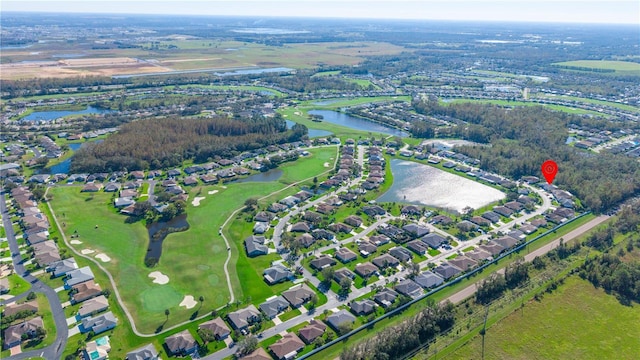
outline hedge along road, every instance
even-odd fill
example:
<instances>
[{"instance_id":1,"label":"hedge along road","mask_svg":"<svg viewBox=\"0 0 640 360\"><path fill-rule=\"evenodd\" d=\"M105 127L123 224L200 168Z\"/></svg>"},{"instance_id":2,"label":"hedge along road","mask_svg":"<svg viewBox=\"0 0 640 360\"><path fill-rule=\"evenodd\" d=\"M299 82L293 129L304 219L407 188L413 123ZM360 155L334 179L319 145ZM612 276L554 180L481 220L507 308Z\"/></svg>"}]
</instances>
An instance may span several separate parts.
<instances>
[{"instance_id":1,"label":"hedge along road","mask_svg":"<svg viewBox=\"0 0 640 360\"><path fill-rule=\"evenodd\" d=\"M112 287L118 303L122 309L130 324L133 332L136 336L148 338L157 336L175 329L190 323L204 319L210 314L204 314L191 320L185 321L164 329L160 332L146 333L141 332L136 326L133 316L124 302L121 294L111 273L100 263L96 259L78 252L69 242L55 214L50 202L46 202L55 223L58 228L65 244L76 255L86 259L92 262L106 274ZM297 181L269 194L262 197L258 200L262 200L279 193L289 188L293 187L310 180L317 176L321 176L328 173L334 169L338 159L338 147L334 145L321 147L336 147L336 154L334 162L334 166L323 172L312 177ZM230 250L228 250L227 258L225 262L224 269L231 298L230 302L234 302L235 298L232 288L228 266L232 255ZM223 226L226 226L243 207L236 210L228 217ZM227 238L222 236L228 249L230 246ZM225 307L223 305L217 309L220 310ZM50 188L49 186L45 195L47 195ZM320 147L310 147L311 149Z\"/></svg>"}]
</instances>

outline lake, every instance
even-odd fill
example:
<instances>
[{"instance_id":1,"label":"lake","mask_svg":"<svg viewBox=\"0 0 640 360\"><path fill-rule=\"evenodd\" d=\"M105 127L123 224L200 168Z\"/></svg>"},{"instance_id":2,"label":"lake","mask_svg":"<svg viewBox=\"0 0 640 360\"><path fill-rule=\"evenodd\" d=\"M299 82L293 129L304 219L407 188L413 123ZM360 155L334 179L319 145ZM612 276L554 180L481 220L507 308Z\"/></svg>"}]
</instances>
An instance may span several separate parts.
<instances>
[{"instance_id":1,"label":"lake","mask_svg":"<svg viewBox=\"0 0 640 360\"><path fill-rule=\"evenodd\" d=\"M57 119L63 117L71 115L94 114L102 114L112 112L112 110L96 108L89 105L86 109L82 110L73 111L69 110L47 111L38 112L34 112L28 115L21 119L21 121L49 121Z\"/></svg>"},{"instance_id":2,"label":"lake","mask_svg":"<svg viewBox=\"0 0 640 360\"><path fill-rule=\"evenodd\" d=\"M44 170L51 174L61 174L59 173L67 174L69 173L71 162L73 155L63 161ZM68 143L70 150L75 152L81 147L88 143L93 142L98 143L104 141L100 139L101 140L96 140L79 143Z\"/></svg>"},{"instance_id":3,"label":"lake","mask_svg":"<svg viewBox=\"0 0 640 360\"><path fill-rule=\"evenodd\" d=\"M189 224L187 221L187 214L183 214L175 217L167 222L155 222L148 226L149 244L145 258L145 263L147 263L147 259L155 259L156 263L159 261L162 253L162 244L167 235L174 232L185 231L189 228Z\"/></svg>"},{"instance_id":4,"label":"lake","mask_svg":"<svg viewBox=\"0 0 640 360\"><path fill-rule=\"evenodd\" d=\"M274 168L276 169L271 169L267 171L251 175L245 178L240 179L232 181L237 183L252 182L267 182L276 181L282 176L283 172L281 169Z\"/></svg>"},{"instance_id":5,"label":"lake","mask_svg":"<svg viewBox=\"0 0 640 360\"><path fill-rule=\"evenodd\" d=\"M217 76L249 75L267 73L288 72L293 70L292 68L280 67L275 68L246 68L233 70L233 69L226 70L217 68L215 69L203 69L183 70L163 72L143 73L120 75L115 75L111 77L114 79L123 79L137 77L164 75L189 74L194 73L212 73Z\"/></svg>"},{"instance_id":6,"label":"lake","mask_svg":"<svg viewBox=\"0 0 640 360\"><path fill-rule=\"evenodd\" d=\"M394 136L404 137L408 137L409 133L394 128L353 116L335 111L327 110L314 110L307 112L312 115L320 115L323 117L322 121L358 130L372 132L381 133Z\"/></svg>"},{"instance_id":7,"label":"lake","mask_svg":"<svg viewBox=\"0 0 640 360\"><path fill-rule=\"evenodd\" d=\"M460 212L467 206L476 209L505 198L505 193L491 187L439 169L434 167L404 160L395 159L391 161L391 170L394 177L394 182L389 190L376 200L380 202L399 202L430 206Z\"/></svg>"},{"instance_id":8,"label":"lake","mask_svg":"<svg viewBox=\"0 0 640 360\"><path fill-rule=\"evenodd\" d=\"M308 134L309 138L320 137L325 137L329 136L333 134L332 132L326 130L314 129L308 128ZM286 120L287 128L291 129L293 125L296 124L295 122L290 120Z\"/></svg>"}]
</instances>

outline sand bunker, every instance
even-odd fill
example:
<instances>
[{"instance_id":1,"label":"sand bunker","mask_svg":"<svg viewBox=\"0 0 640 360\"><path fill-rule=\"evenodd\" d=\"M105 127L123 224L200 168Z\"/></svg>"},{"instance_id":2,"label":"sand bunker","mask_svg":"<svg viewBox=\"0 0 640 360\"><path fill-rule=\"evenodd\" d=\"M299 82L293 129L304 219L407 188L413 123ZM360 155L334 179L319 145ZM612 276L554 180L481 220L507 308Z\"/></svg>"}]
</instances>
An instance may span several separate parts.
<instances>
[{"instance_id":1,"label":"sand bunker","mask_svg":"<svg viewBox=\"0 0 640 360\"><path fill-rule=\"evenodd\" d=\"M196 207L200 205L200 201L205 199L205 197L195 197L192 201L192 205Z\"/></svg>"},{"instance_id":2,"label":"sand bunker","mask_svg":"<svg viewBox=\"0 0 640 360\"><path fill-rule=\"evenodd\" d=\"M75 245L82 244L82 242L78 240L72 240L71 239L70 244Z\"/></svg>"},{"instance_id":3,"label":"sand bunker","mask_svg":"<svg viewBox=\"0 0 640 360\"><path fill-rule=\"evenodd\" d=\"M207 192L209 193L207 194L211 195L215 194L219 192L218 190L212 190Z\"/></svg>"},{"instance_id":4,"label":"sand bunker","mask_svg":"<svg viewBox=\"0 0 640 360\"><path fill-rule=\"evenodd\" d=\"M326 162L322 165L326 168L330 167L330 164L327 162Z\"/></svg>"},{"instance_id":5,"label":"sand bunker","mask_svg":"<svg viewBox=\"0 0 640 360\"><path fill-rule=\"evenodd\" d=\"M169 277L166 275L158 271L153 271L155 272L152 272L148 275L149 277L154 279L153 282L153 283L162 284L160 285L167 284L169 281Z\"/></svg>"},{"instance_id":6,"label":"sand bunker","mask_svg":"<svg viewBox=\"0 0 640 360\"><path fill-rule=\"evenodd\" d=\"M179 306L183 306L187 308L188 309L190 309L196 306L197 304L197 303L192 295L188 295L186 296L185 296L181 303L180 302Z\"/></svg>"},{"instance_id":7,"label":"sand bunker","mask_svg":"<svg viewBox=\"0 0 640 360\"><path fill-rule=\"evenodd\" d=\"M95 257L103 262L110 262L111 260L111 258L107 255L103 253L101 253L96 255L95 256Z\"/></svg>"},{"instance_id":8,"label":"sand bunker","mask_svg":"<svg viewBox=\"0 0 640 360\"><path fill-rule=\"evenodd\" d=\"M81 253L84 255L90 254L95 252L94 250L88 249L85 249L81 250Z\"/></svg>"}]
</instances>

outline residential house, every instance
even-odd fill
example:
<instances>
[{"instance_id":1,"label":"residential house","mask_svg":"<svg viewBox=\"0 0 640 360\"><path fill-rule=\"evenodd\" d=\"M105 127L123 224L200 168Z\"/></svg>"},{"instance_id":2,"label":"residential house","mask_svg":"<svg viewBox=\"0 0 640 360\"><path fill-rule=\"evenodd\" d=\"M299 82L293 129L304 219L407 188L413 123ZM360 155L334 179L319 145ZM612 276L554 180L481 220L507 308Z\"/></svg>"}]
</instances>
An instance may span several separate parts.
<instances>
[{"instance_id":1,"label":"residential house","mask_svg":"<svg viewBox=\"0 0 640 360\"><path fill-rule=\"evenodd\" d=\"M389 250L389 254L397 259L402 262L406 262L411 260L413 256L413 255L410 251L403 247L394 247ZM374 262L375 264L375 259Z\"/></svg>"},{"instance_id":2,"label":"residential house","mask_svg":"<svg viewBox=\"0 0 640 360\"><path fill-rule=\"evenodd\" d=\"M83 319L80 328L81 332L86 332L93 331L95 335L111 329L115 327L117 323L117 320L111 311L107 312L107 313L93 317L90 317Z\"/></svg>"},{"instance_id":3,"label":"residential house","mask_svg":"<svg viewBox=\"0 0 640 360\"><path fill-rule=\"evenodd\" d=\"M2 313L4 317L9 317L21 312L27 312L35 314L38 310L37 300L28 301L23 303L14 303L7 305Z\"/></svg>"},{"instance_id":4,"label":"residential house","mask_svg":"<svg viewBox=\"0 0 640 360\"><path fill-rule=\"evenodd\" d=\"M248 307L229 313L227 317L228 317L230 323L234 329L241 330L246 329L250 325L256 322L260 319L260 313L254 305L249 305Z\"/></svg>"},{"instance_id":5,"label":"residential house","mask_svg":"<svg viewBox=\"0 0 640 360\"><path fill-rule=\"evenodd\" d=\"M374 295L374 300L379 304L385 308L389 307L390 306L395 302L399 295L395 290L389 288L385 288L382 290Z\"/></svg>"},{"instance_id":6,"label":"residential house","mask_svg":"<svg viewBox=\"0 0 640 360\"><path fill-rule=\"evenodd\" d=\"M198 328L203 329L209 330L217 340L223 340L227 338L230 334L230 330L226 323L219 317L214 319L200 324Z\"/></svg>"},{"instance_id":7,"label":"residential house","mask_svg":"<svg viewBox=\"0 0 640 360\"><path fill-rule=\"evenodd\" d=\"M65 275L69 272L78 269L78 266L74 258L68 258L52 263L48 265L46 271L51 272L53 277L57 277Z\"/></svg>"},{"instance_id":8,"label":"residential house","mask_svg":"<svg viewBox=\"0 0 640 360\"><path fill-rule=\"evenodd\" d=\"M85 347L84 354L86 359L95 360L104 360L108 359L108 354L111 349L109 338L108 336L104 336L93 341L88 342Z\"/></svg>"},{"instance_id":9,"label":"residential house","mask_svg":"<svg viewBox=\"0 0 640 360\"><path fill-rule=\"evenodd\" d=\"M445 281L442 277L430 271L426 271L414 277L413 281L422 287L426 289L432 288L440 285Z\"/></svg>"},{"instance_id":10,"label":"residential house","mask_svg":"<svg viewBox=\"0 0 640 360\"><path fill-rule=\"evenodd\" d=\"M488 244L480 245L479 248L480 249L488 253L492 256L498 255L500 253L505 249L503 246L494 242L489 242Z\"/></svg>"},{"instance_id":11,"label":"residential house","mask_svg":"<svg viewBox=\"0 0 640 360\"><path fill-rule=\"evenodd\" d=\"M344 223L354 227L359 227L362 225L363 221L359 216L353 215L351 215L346 218L345 217Z\"/></svg>"},{"instance_id":12,"label":"residential house","mask_svg":"<svg viewBox=\"0 0 640 360\"><path fill-rule=\"evenodd\" d=\"M384 254L380 256L379 256L372 260L373 264L380 269L384 269L388 267L394 267L398 265L399 264L399 260L393 256L389 254Z\"/></svg>"},{"instance_id":13,"label":"residential house","mask_svg":"<svg viewBox=\"0 0 640 360\"><path fill-rule=\"evenodd\" d=\"M345 267L335 270L334 275L334 280L339 283L344 278L348 278L351 280L355 279L355 275L352 271Z\"/></svg>"},{"instance_id":14,"label":"residential house","mask_svg":"<svg viewBox=\"0 0 640 360\"><path fill-rule=\"evenodd\" d=\"M311 260L310 265L311 268L319 271L326 267L336 265L336 260L332 257L328 255L324 254L321 254L323 255L319 255L316 259Z\"/></svg>"},{"instance_id":15,"label":"residential house","mask_svg":"<svg viewBox=\"0 0 640 360\"><path fill-rule=\"evenodd\" d=\"M446 243L448 243L447 239L445 238L441 235L436 233L432 233L424 236L420 239L422 242L434 249L438 248L442 245Z\"/></svg>"},{"instance_id":16,"label":"residential house","mask_svg":"<svg viewBox=\"0 0 640 360\"><path fill-rule=\"evenodd\" d=\"M314 238L316 239L320 239L331 240L335 238L335 234L333 232L323 229L314 229L311 233Z\"/></svg>"},{"instance_id":17,"label":"residential house","mask_svg":"<svg viewBox=\"0 0 640 360\"><path fill-rule=\"evenodd\" d=\"M258 347L257 350L254 351L248 355L242 358L244 360L273 360L272 356L267 353L262 347Z\"/></svg>"},{"instance_id":18,"label":"residential house","mask_svg":"<svg viewBox=\"0 0 640 360\"><path fill-rule=\"evenodd\" d=\"M421 237L425 235L429 234L430 230L426 227L417 224L411 223L408 224L402 227L403 230L411 235L412 237L417 238Z\"/></svg>"},{"instance_id":19,"label":"residential house","mask_svg":"<svg viewBox=\"0 0 640 360\"><path fill-rule=\"evenodd\" d=\"M286 310L290 306L286 299L282 296L276 296L266 301L259 305L259 309L270 319L274 318L280 313Z\"/></svg>"},{"instance_id":20,"label":"residential house","mask_svg":"<svg viewBox=\"0 0 640 360\"><path fill-rule=\"evenodd\" d=\"M299 222L297 223L292 225L289 231L294 232L304 232L306 233L310 231L312 229L311 228L307 222Z\"/></svg>"},{"instance_id":21,"label":"residential house","mask_svg":"<svg viewBox=\"0 0 640 360\"><path fill-rule=\"evenodd\" d=\"M102 294L102 288L92 280L91 280L76 285L72 287L72 291L71 302L74 303L78 303L84 301Z\"/></svg>"},{"instance_id":22,"label":"residential house","mask_svg":"<svg viewBox=\"0 0 640 360\"><path fill-rule=\"evenodd\" d=\"M160 359L159 355L155 348L153 344L147 344L147 345L129 352L126 355L125 360L156 360Z\"/></svg>"},{"instance_id":23,"label":"residential house","mask_svg":"<svg viewBox=\"0 0 640 360\"><path fill-rule=\"evenodd\" d=\"M364 241L359 244L358 249L360 253L363 257L367 257L371 254L376 252L377 250L377 246L368 241Z\"/></svg>"},{"instance_id":24,"label":"residential house","mask_svg":"<svg viewBox=\"0 0 640 360\"><path fill-rule=\"evenodd\" d=\"M21 344L24 336L28 338L35 336L38 329L44 329L43 320L39 315L38 317L24 321L21 323L7 327L7 328L4 332L4 345L6 349L16 346Z\"/></svg>"},{"instance_id":25,"label":"residential house","mask_svg":"<svg viewBox=\"0 0 640 360\"><path fill-rule=\"evenodd\" d=\"M335 254L336 258L342 262L343 263L347 263L356 259L357 259L357 255L352 251L345 247L338 249Z\"/></svg>"},{"instance_id":26,"label":"residential house","mask_svg":"<svg viewBox=\"0 0 640 360\"><path fill-rule=\"evenodd\" d=\"M433 272L439 275L445 280L447 280L457 275L462 272L462 270L446 262L445 262L433 269Z\"/></svg>"},{"instance_id":27,"label":"residential house","mask_svg":"<svg viewBox=\"0 0 640 360\"><path fill-rule=\"evenodd\" d=\"M493 223L496 223L500 221L500 215L495 212L491 211L488 211L484 213L483 212L482 217L488 220Z\"/></svg>"},{"instance_id":28,"label":"residential house","mask_svg":"<svg viewBox=\"0 0 640 360\"><path fill-rule=\"evenodd\" d=\"M264 234L269 228L269 223L267 222L256 222L254 225L253 229L253 233L256 234Z\"/></svg>"},{"instance_id":29,"label":"residential house","mask_svg":"<svg viewBox=\"0 0 640 360\"><path fill-rule=\"evenodd\" d=\"M94 275L89 267L85 265L85 267L73 270L68 272L64 280L66 288L70 288L75 285L94 279Z\"/></svg>"},{"instance_id":30,"label":"residential house","mask_svg":"<svg viewBox=\"0 0 640 360\"><path fill-rule=\"evenodd\" d=\"M307 344L311 344L317 338L323 335L326 329L326 325L318 320L312 319L309 324L303 328L299 330L298 334L300 338Z\"/></svg>"},{"instance_id":31,"label":"residential house","mask_svg":"<svg viewBox=\"0 0 640 360\"><path fill-rule=\"evenodd\" d=\"M465 253L466 256L477 261L480 261L488 259L491 255L490 253L486 251L481 248L476 248L475 250Z\"/></svg>"},{"instance_id":32,"label":"residential house","mask_svg":"<svg viewBox=\"0 0 640 360\"><path fill-rule=\"evenodd\" d=\"M309 210L308 210L303 214L303 219L312 223L313 224L317 224L322 221L322 214Z\"/></svg>"},{"instance_id":33,"label":"residential house","mask_svg":"<svg viewBox=\"0 0 640 360\"><path fill-rule=\"evenodd\" d=\"M315 292L309 288L306 284L303 283L295 287L289 289L283 292L282 295L291 305L294 309L302 305L308 301L314 296L315 296Z\"/></svg>"},{"instance_id":34,"label":"residential house","mask_svg":"<svg viewBox=\"0 0 640 360\"><path fill-rule=\"evenodd\" d=\"M490 226L492 222L484 217L478 216L473 216L470 220L470 221L478 226L482 227L483 226Z\"/></svg>"},{"instance_id":35,"label":"residential house","mask_svg":"<svg viewBox=\"0 0 640 360\"><path fill-rule=\"evenodd\" d=\"M370 242L371 242L377 246L381 246L390 242L391 239L388 236L384 235L374 235L369 237Z\"/></svg>"},{"instance_id":36,"label":"residential house","mask_svg":"<svg viewBox=\"0 0 640 360\"><path fill-rule=\"evenodd\" d=\"M515 239L509 236L504 236L497 239L491 241L501 246L505 249L508 249L514 246L519 242Z\"/></svg>"},{"instance_id":37,"label":"residential house","mask_svg":"<svg viewBox=\"0 0 640 360\"><path fill-rule=\"evenodd\" d=\"M264 270L263 275L266 282L270 285L276 284L282 282L293 279L294 275L291 271L282 265L278 264Z\"/></svg>"},{"instance_id":38,"label":"residential house","mask_svg":"<svg viewBox=\"0 0 640 360\"><path fill-rule=\"evenodd\" d=\"M366 214L370 216L383 215L387 212L381 207L377 205L372 205L370 206L364 206L361 210Z\"/></svg>"},{"instance_id":39,"label":"residential house","mask_svg":"<svg viewBox=\"0 0 640 360\"><path fill-rule=\"evenodd\" d=\"M352 232L353 228L343 223L338 222L340 223L329 224L328 229L334 232L339 233L343 233L347 234Z\"/></svg>"},{"instance_id":40,"label":"residential house","mask_svg":"<svg viewBox=\"0 0 640 360\"><path fill-rule=\"evenodd\" d=\"M434 224L448 225L453 223L453 221L450 217L443 215L437 215L432 218L431 222Z\"/></svg>"},{"instance_id":41,"label":"residential house","mask_svg":"<svg viewBox=\"0 0 640 360\"><path fill-rule=\"evenodd\" d=\"M423 291L421 287L417 283L410 279L405 279L396 285L394 288L398 293L408 296L412 298L416 298L422 295Z\"/></svg>"},{"instance_id":42,"label":"residential house","mask_svg":"<svg viewBox=\"0 0 640 360\"><path fill-rule=\"evenodd\" d=\"M78 317L83 318L88 316L92 316L101 312L105 310L109 307L108 299L103 295L101 295L83 302L78 312Z\"/></svg>"},{"instance_id":43,"label":"residential house","mask_svg":"<svg viewBox=\"0 0 640 360\"><path fill-rule=\"evenodd\" d=\"M32 247L34 251L34 261L43 268L53 263L61 260L58 248L54 241L49 240L33 245Z\"/></svg>"},{"instance_id":44,"label":"residential house","mask_svg":"<svg viewBox=\"0 0 640 360\"><path fill-rule=\"evenodd\" d=\"M252 235L247 238L244 241L245 248L248 256L253 257L268 254L268 246L264 245L265 241L265 236L260 236Z\"/></svg>"},{"instance_id":45,"label":"residential house","mask_svg":"<svg viewBox=\"0 0 640 360\"><path fill-rule=\"evenodd\" d=\"M175 334L166 338L164 342L170 356L184 356L192 354L196 352L198 348L198 344L187 328L181 332Z\"/></svg>"},{"instance_id":46,"label":"residential house","mask_svg":"<svg viewBox=\"0 0 640 360\"><path fill-rule=\"evenodd\" d=\"M464 271L470 270L471 269L477 265L477 261L473 260L473 259L463 255L464 256L459 256L453 259L449 260L449 263Z\"/></svg>"},{"instance_id":47,"label":"residential house","mask_svg":"<svg viewBox=\"0 0 640 360\"><path fill-rule=\"evenodd\" d=\"M407 243L407 248L411 250L420 255L424 255L427 253L428 249L426 245L420 240L414 240Z\"/></svg>"},{"instance_id":48,"label":"residential house","mask_svg":"<svg viewBox=\"0 0 640 360\"><path fill-rule=\"evenodd\" d=\"M316 239L311 235L307 233L302 234L296 238L299 242L304 248L308 248L316 242Z\"/></svg>"},{"instance_id":49,"label":"residential house","mask_svg":"<svg viewBox=\"0 0 640 360\"><path fill-rule=\"evenodd\" d=\"M363 315L367 315L375 312L376 307L376 303L373 301L368 299L364 299L366 300L353 301L349 304L351 312L358 316Z\"/></svg>"},{"instance_id":50,"label":"residential house","mask_svg":"<svg viewBox=\"0 0 640 360\"><path fill-rule=\"evenodd\" d=\"M254 217L254 221L259 222L269 222L273 219L273 215L269 213L264 211L259 211Z\"/></svg>"},{"instance_id":51,"label":"residential house","mask_svg":"<svg viewBox=\"0 0 640 360\"><path fill-rule=\"evenodd\" d=\"M366 263L357 264L355 268L355 273L364 278L367 278L377 273L379 269L378 267L369 262L364 262ZM391 258L395 260L395 258L391 257Z\"/></svg>"},{"instance_id":52,"label":"residential house","mask_svg":"<svg viewBox=\"0 0 640 360\"><path fill-rule=\"evenodd\" d=\"M408 215L420 215L422 212L421 208L415 205L406 205L408 206L404 206L401 210L401 214Z\"/></svg>"},{"instance_id":53,"label":"residential house","mask_svg":"<svg viewBox=\"0 0 640 360\"><path fill-rule=\"evenodd\" d=\"M287 360L294 359L296 356L298 351L302 350L304 348L305 344L296 334L292 333L287 333L279 340L275 343L269 346L270 351L271 351L277 360Z\"/></svg>"},{"instance_id":54,"label":"residential house","mask_svg":"<svg viewBox=\"0 0 640 360\"><path fill-rule=\"evenodd\" d=\"M342 324L353 324L357 318L344 309L330 315L326 318L325 322L335 330L339 330L339 329Z\"/></svg>"},{"instance_id":55,"label":"residential house","mask_svg":"<svg viewBox=\"0 0 640 360\"><path fill-rule=\"evenodd\" d=\"M504 206L495 206L492 211L502 216L508 217L512 215L514 211Z\"/></svg>"},{"instance_id":56,"label":"residential house","mask_svg":"<svg viewBox=\"0 0 640 360\"><path fill-rule=\"evenodd\" d=\"M97 192L101 190L104 187L102 183L86 183L81 190L81 192Z\"/></svg>"}]
</instances>

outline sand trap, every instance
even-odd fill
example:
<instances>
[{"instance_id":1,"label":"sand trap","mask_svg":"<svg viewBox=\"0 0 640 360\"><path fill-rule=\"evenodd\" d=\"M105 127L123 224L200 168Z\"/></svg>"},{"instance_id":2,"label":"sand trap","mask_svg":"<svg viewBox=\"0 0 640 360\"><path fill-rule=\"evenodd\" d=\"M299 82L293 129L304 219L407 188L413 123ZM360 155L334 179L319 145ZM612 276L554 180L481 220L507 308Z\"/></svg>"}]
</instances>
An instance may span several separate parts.
<instances>
[{"instance_id":1,"label":"sand trap","mask_svg":"<svg viewBox=\"0 0 640 360\"><path fill-rule=\"evenodd\" d=\"M149 277L154 279L153 282L154 283L161 284L167 284L169 281L169 277L166 275L158 271L153 271L155 272L152 272L148 275Z\"/></svg>"},{"instance_id":2,"label":"sand trap","mask_svg":"<svg viewBox=\"0 0 640 360\"><path fill-rule=\"evenodd\" d=\"M82 242L78 240L72 240L71 239L70 244L75 245L82 244Z\"/></svg>"},{"instance_id":3,"label":"sand trap","mask_svg":"<svg viewBox=\"0 0 640 360\"><path fill-rule=\"evenodd\" d=\"M218 190L211 190L213 191L208 191L208 194L211 195L215 194L219 192Z\"/></svg>"},{"instance_id":4,"label":"sand trap","mask_svg":"<svg viewBox=\"0 0 640 360\"><path fill-rule=\"evenodd\" d=\"M85 249L81 250L81 253L84 255L90 254L95 252L94 250L88 249Z\"/></svg>"},{"instance_id":5,"label":"sand trap","mask_svg":"<svg viewBox=\"0 0 640 360\"><path fill-rule=\"evenodd\" d=\"M192 201L192 205L196 207L200 205L200 201L205 199L205 197L195 197Z\"/></svg>"},{"instance_id":6,"label":"sand trap","mask_svg":"<svg viewBox=\"0 0 640 360\"><path fill-rule=\"evenodd\" d=\"M111 258L107 255L103 253L101 253L96 255L95 256L95 257L103 262L110 262L111 260Z\"/></svg>"},{"instance_id":7,"label":"sand trap","mask_svg":"<svg viewBox=\"0 0 640 360\"><path fill-rule=\"evenodd\" d=\"M185 296L181 303L180 302L179 306L183 306L187 308L188 309L190 309L196 306L197 304L197 303L192 295L188 295L186 296Z\"/></svg>"},{"instance_id":8,"label":"sand trap","mask_svg":"<svg viewBox=\"0 0 640 360\"><path fill-rule=\"evenodd\" d=\"M330 167L330 164L327 162L326 162L322 165L326 168Z\"/></svg>"}]
</instances>

